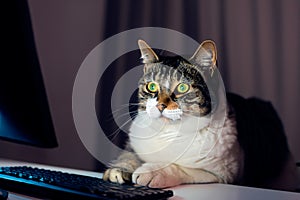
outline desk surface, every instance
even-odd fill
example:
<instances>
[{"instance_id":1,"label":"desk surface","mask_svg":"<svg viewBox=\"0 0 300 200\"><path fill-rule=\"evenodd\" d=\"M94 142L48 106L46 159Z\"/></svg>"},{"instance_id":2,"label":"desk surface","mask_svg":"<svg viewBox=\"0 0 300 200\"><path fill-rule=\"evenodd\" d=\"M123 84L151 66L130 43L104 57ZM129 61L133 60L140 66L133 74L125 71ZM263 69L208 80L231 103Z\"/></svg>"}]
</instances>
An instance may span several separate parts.
<instances>
[{"instance_id":1,"label":"desk surface","mask_svg":"<svg viewBox=\"0 0 300 200\"><path fill-rule=\"evenodd\" d=\"M192 200L209 199L236 200L240 199L247 200L264 200L268 199L277 200L300 200L300 193L287 192L283 191L270 190L238 186L225 184L191 184L187 185L183 185L175 187L170 189L174 191L174 196L169 200ZM0 159L0 166L11 166L24 165L43 168L53 170L58 170L64 172L79 174L95 177L101 177L102 173L81 170L65 168L45 165L13 161L5 159ZM9 193L9 200L34 200L35 198L25 196L13 193Z\"/></svg>"}]
</instances>

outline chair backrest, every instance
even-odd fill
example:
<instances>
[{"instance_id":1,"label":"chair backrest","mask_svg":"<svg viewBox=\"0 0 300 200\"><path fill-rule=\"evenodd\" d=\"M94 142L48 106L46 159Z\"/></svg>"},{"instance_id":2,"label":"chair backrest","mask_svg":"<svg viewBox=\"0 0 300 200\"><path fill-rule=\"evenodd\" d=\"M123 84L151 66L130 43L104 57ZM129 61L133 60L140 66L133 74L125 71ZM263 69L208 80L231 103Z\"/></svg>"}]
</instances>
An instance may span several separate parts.
<instances>
[{"instance_id":1,"label":"chair backrest","mask_svg":"<svg viewBox=\"0 0 300 200\"><path fill-rule=\"evenodd\" d=\"M228 93L227 96L228 102L232 105L235 112L238 132L238 140L244 151L244 175L240 184L249 186L264 187L267 181L271 180L280 175L290 154L286 136L285 135L283 126L280 119L271 103L257 98L250 98L246 99L236 94Z\"/></svg>"}]
</instances>

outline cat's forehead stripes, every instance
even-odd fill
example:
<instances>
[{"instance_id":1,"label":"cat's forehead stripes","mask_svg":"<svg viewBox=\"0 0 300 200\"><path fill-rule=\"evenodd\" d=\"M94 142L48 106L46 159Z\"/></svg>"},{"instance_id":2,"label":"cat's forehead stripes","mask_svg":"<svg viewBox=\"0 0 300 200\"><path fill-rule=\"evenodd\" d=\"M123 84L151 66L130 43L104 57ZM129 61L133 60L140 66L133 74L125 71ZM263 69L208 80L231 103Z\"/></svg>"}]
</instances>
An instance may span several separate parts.
<instances>
[{"instance_id":1,"label":"cat's forehead stripes","mask_svg":"<svg viewBox=\"0 0 300 200\"><path fill-rule=\"evenodd\" d=\"M161 87L168 88L166 89L172 90L180 83L185 83L190 84L194 87L198 87L203 93L209 95L207 87L205 82L200 72L197 67L198 66L194 66L183 58L179 56L174 57L162 57L160 62L148 64L146 73L145 73L143 78L145 83L152 81L159 83Z\"/></svg>"},{"instance_id":2,"label":"cat's forehead stripes","mask_svg":"<svg viewBox=\"0 0 300 200\"><path fill-rule=\"evenodd\" d=\"M178 70L171 67L160 64L157 64L159 65L153 67L151 71L144 75L144 82L147 83L153 81L159 84L159 86L165 90L169 91L174 90L175 87L181 82L187 82L184 77Z\"/></svg>"}]
</instances>

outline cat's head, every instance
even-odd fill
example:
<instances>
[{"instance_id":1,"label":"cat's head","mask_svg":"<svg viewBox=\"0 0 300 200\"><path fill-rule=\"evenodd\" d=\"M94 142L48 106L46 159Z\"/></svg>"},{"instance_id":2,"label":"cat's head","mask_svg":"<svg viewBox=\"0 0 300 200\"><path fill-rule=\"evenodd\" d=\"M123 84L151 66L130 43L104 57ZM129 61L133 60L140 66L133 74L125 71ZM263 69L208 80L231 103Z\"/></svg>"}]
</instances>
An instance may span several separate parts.
<instances>
[{"instance_id":1,"label":"cat's head","mask_svg":"<svg viewBox=\"0 0 300 200\"><path fill-rule=\"evenodd\" d=\"M180 56L175 56L171 57L167 56L158 56L149 46L145 41L139 40L138 43L141 53L141 57L144 64L144 73L139 83L139 91L138 95L140 106L138 111L146 111L151 118L157 118L162 117L173 120L181 119L185 116L204 116L209 114L212 109L210 93L206 83L202 75L202 68L206 68L215 69L217 56L216 46L214 42L210 40L204 41L190 59L185 59Z\"/></svg>"}]
</instances>

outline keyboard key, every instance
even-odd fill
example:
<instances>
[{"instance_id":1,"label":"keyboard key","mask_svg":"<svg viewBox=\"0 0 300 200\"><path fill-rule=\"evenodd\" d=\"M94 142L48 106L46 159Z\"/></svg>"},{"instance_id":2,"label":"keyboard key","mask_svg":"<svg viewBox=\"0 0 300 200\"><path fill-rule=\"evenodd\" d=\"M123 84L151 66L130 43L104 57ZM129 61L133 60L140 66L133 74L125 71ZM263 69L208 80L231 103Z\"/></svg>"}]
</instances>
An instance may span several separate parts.
<instances>
[{"instance_id":1,"label":"keyboard key","mask_svg":"<svg viewBox=\"0 0 300 200\"><path fill-rule=\"evenodd\" d=\"M128 199L132 200L137 199L141 199L145 200L150 199L165 199L172 196L173 192L169 190L153 189L147 187L130 184L126 185L121 185L104 181L102 179L91 177L54 171L43 169L22 166L20 167L0 167L0 187L12 191L36 196L44 198L63 199L103 199L107 200L112 199Z\"/></svg>"}]
</instances>

